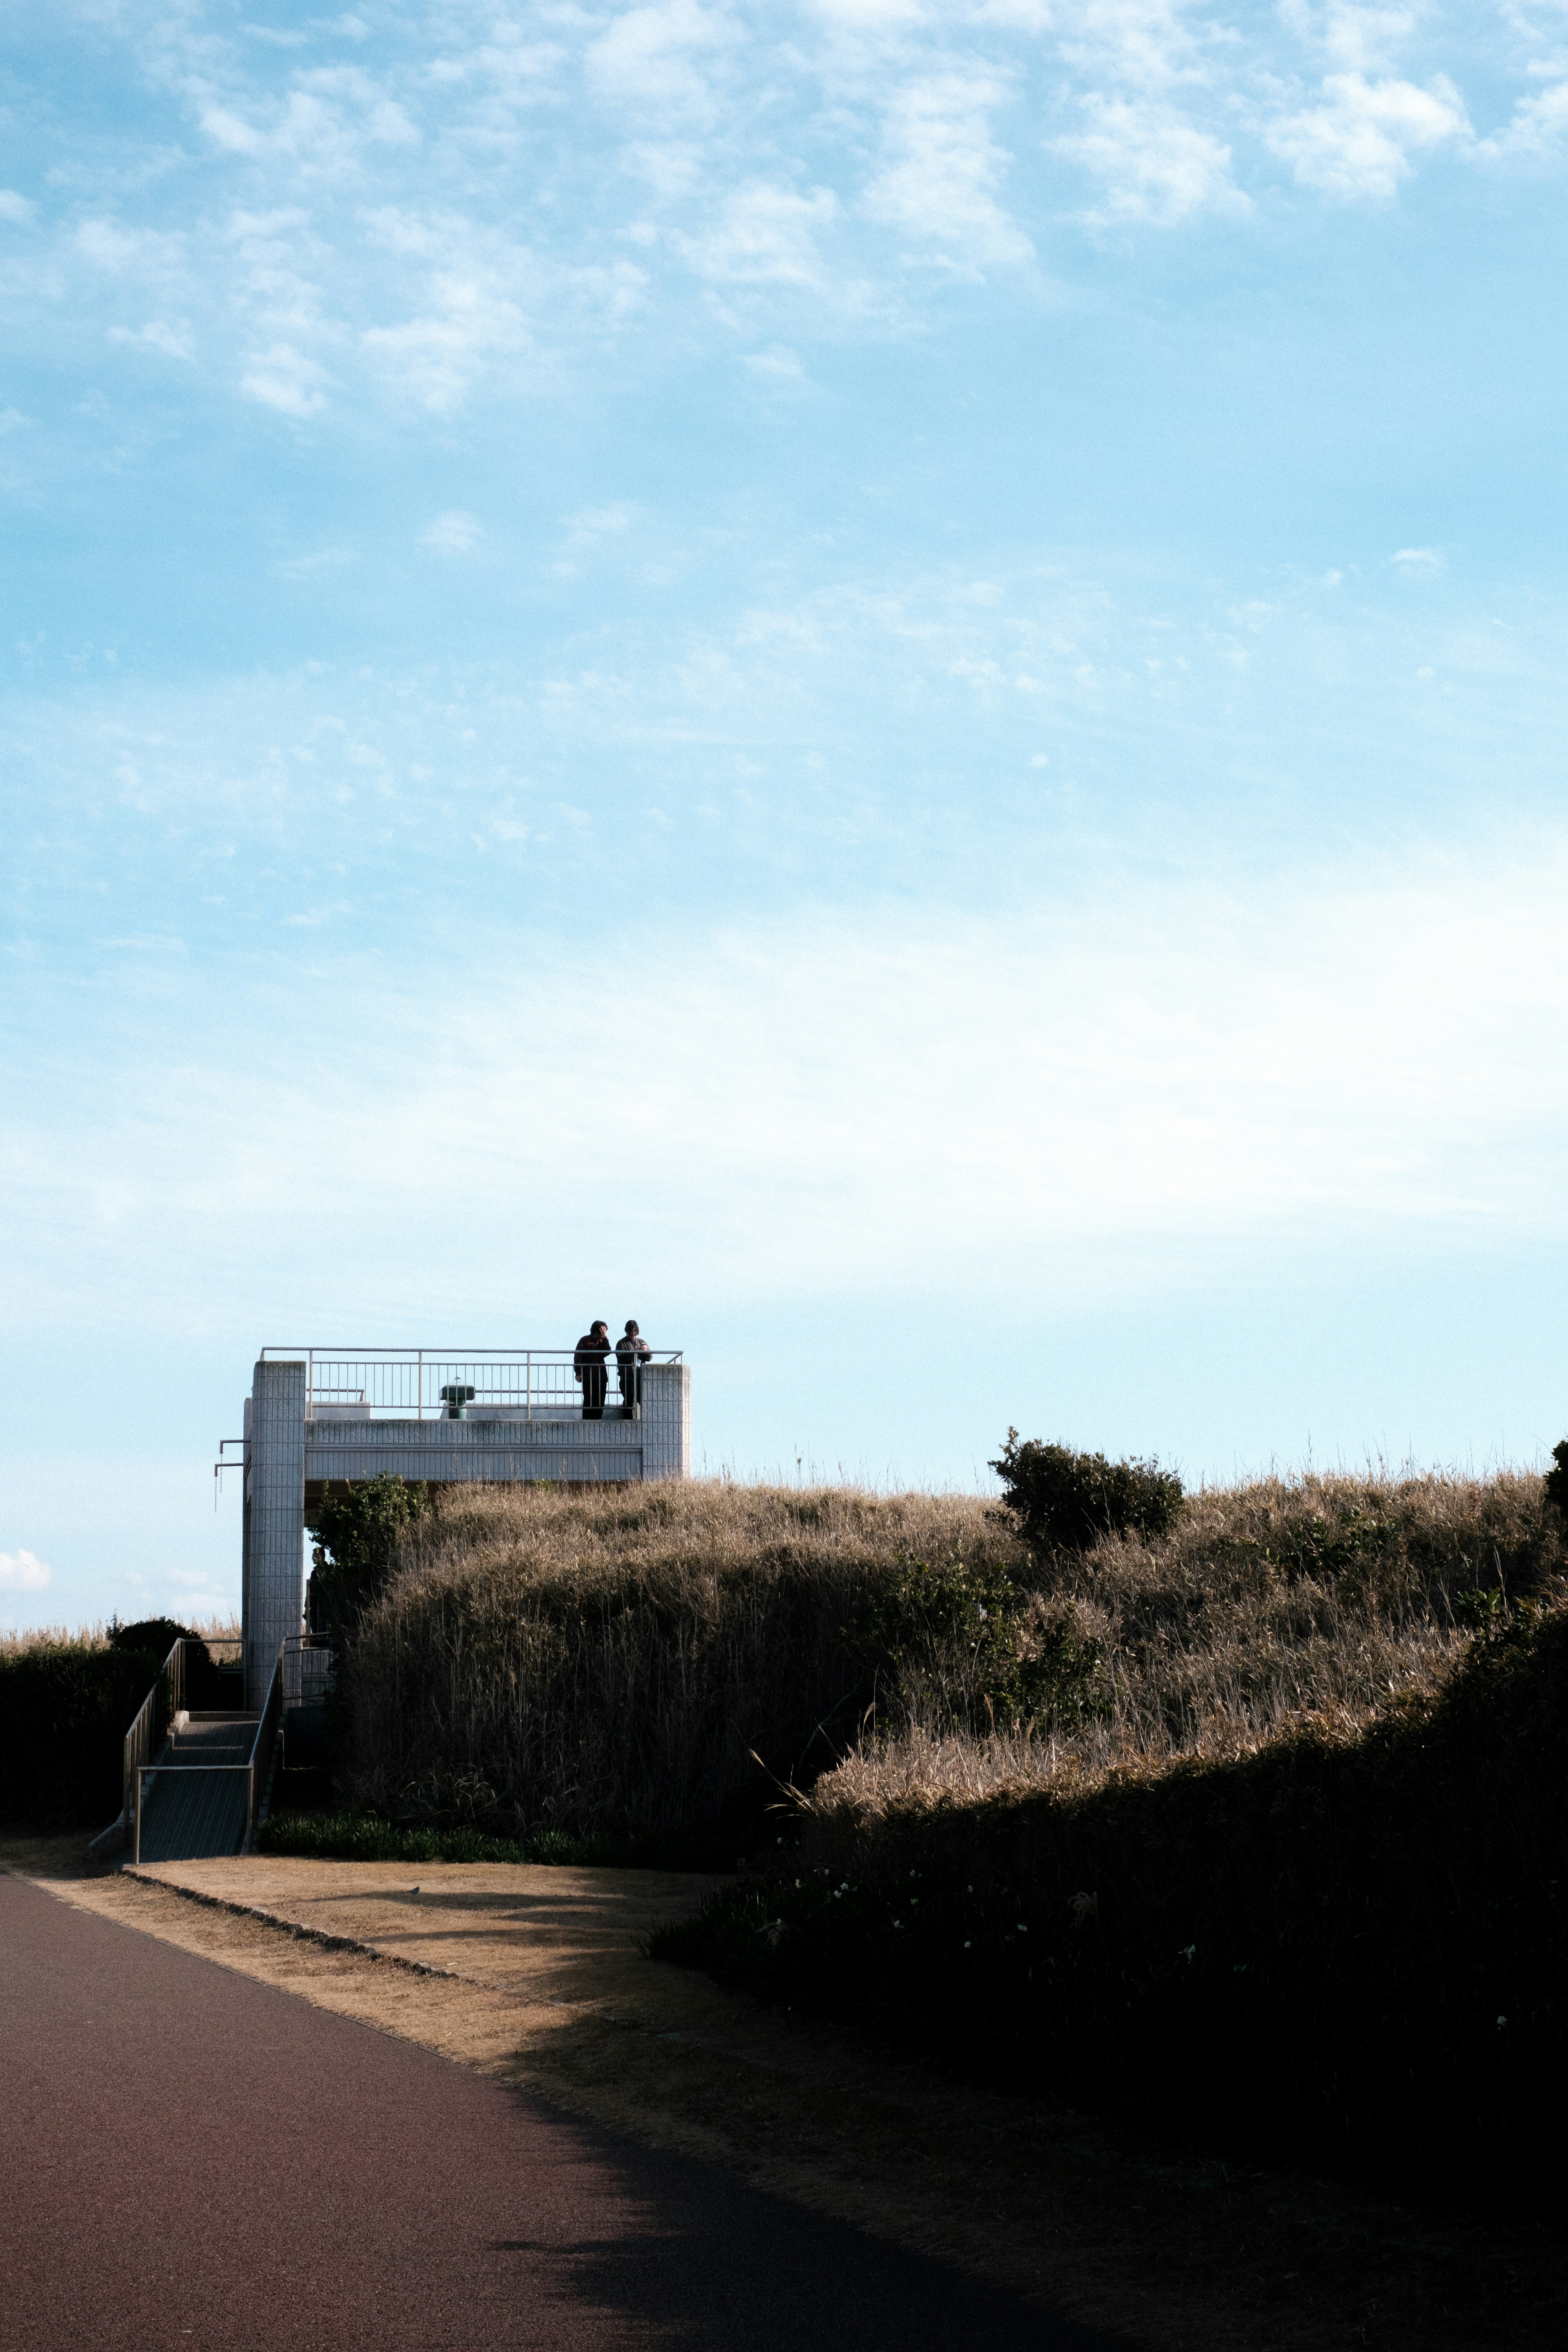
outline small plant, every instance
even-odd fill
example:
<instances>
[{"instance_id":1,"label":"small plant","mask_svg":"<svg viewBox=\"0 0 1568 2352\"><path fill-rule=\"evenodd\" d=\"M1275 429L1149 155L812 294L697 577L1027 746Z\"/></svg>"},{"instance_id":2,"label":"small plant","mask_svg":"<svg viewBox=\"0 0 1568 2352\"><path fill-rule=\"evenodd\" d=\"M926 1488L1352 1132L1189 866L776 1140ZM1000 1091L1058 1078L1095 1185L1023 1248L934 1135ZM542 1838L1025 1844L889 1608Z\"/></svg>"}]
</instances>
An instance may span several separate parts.
<instances>
[{"instance_id":1,"label":"small plant","mask_svg":"<svg viewBox=\"0 0 1568 2352\"><path fill-rule=\"evenodd\" d=\"M904 1559L847 1631L852 1641L892 1676L900 1711L981 1731L1051 1713L1064 1724L1079 1725L1097 1711L1093 1687L1100 1663L1100 1645L1077 1633L1068 1612L1037 1626L1026 1620L1027 1595L995 1563L973 1563L956 1554L943 1560Z\"/></svg>"},{"instance_id":2,"label":"small plant","mask_svg":"<svg viewBox=\"0 0 1568 2352\"><path fill-rule=\"evenodd\" d=\"M1181 1480L1174 1473L1161 1470L1156 1460L1109 1461L1103 1454L1078 1453L1059 1444L1019 1440L1016 1430L1010 1427L1001 1456L990 1465L1003 1480L1003 1507L1016 1518L1026 1540L1037 1555L1086 1550L1105 1536L1131 1533L1148 1541L1167 1534L1175 1524L1184 1496Z\"/></svg>"},{"instance_id":3,"label":"small plant","mask_svg":"<svg viewBox=\"0 0 1568 2352\"><path fill-rule=\"evenodd\" d=\"M1319 1512L1284 1530L1264 1548L1264 1555L1293 1578L1310 1576L1326 1582L1353 1572L1360 1564L1381 1554L1399 1535L1398 1523L1353 1503L1331 1520Z\"/></svg>"},{"instance_id":4,"label":"small plant","mask_svg":"<svg viewBox=\"0 0 1568 2352\"><path fill-rule=\"evenodd\" d=\"M379 1595L388 1577L400 1534L432 1507L427 1486L421 1482L406 1482L395 1475L384 1473L350 1488L346 1496L327 1496L308 1528L313 1542L309 1596L310 1622L316 1630L347 1633Z\"/></svg>"},{"instance_id":5,"label":"small plant","mask_svg":"<svg viewBox=\"0 0 1568 2352\"><path fill-rule=\"evenodd\" d=\"M175 1641L199 1639L189 1629L170 1619L160 1617L123 1625L115 1624L108 1638L108 1648L120 1653L153 1657L161 1663L168 1654Z\"/></svg>"},{"instance_id":6,"label":"small plant","mask_svg":"<svg viewBox=\"0 0 1568 2352\"><path fill-rule=\"evenodd\" d=\"M1552 1451L1553 1469L1546 1475L1544 1482L1545 1499L1559 1514L1564 1524L1568 1526L1568 1438L1556 1444Z\"/></svg>"}]
</instances>

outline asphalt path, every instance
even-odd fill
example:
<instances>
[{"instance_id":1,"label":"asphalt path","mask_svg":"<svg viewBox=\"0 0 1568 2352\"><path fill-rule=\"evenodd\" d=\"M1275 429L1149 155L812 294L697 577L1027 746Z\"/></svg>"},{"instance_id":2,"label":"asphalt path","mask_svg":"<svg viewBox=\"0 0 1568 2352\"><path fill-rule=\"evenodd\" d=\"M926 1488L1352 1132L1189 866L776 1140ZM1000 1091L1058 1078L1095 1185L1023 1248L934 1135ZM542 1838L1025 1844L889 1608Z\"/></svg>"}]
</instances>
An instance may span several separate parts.
<instances>
[{"instance_id":1,"label":"asphalt path","mask_svg":"<svg viewBox=\"0 0 1568 2352\"><path fill-rule=\"evenodd\" d=\"M942 2262L900 2250L744 2185L718 2166L643 2148L429 2053L55 1898L24 1881L0 1873L0 2344L5 2352L305 2352L610 2351L637 2346L670 2352L1130 2352L1126 2344L986 2291Z\"/></svg>"}]
</instances>

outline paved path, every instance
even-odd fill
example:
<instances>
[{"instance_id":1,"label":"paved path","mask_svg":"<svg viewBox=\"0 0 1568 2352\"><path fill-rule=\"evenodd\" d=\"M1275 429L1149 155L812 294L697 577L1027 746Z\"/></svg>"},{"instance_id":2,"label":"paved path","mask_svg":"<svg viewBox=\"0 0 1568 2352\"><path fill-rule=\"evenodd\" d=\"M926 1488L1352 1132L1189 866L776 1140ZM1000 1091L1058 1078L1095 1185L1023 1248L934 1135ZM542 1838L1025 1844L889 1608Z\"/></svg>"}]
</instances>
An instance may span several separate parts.
<instances>
[{"instance_id":1,"label":"paved path","mask_svg":"<svg viewBox=\"0 0 1568 2352\"><path fill-rule=\"evenodd\" d=\"M1112 2339L991 2296L958 2273L745 2187L719 2167L642 2149L424 2051L63 1903L18 1878L0 1873L0 2339L7 2352L1112 2352Z\"/></svg>"}]
</instances>

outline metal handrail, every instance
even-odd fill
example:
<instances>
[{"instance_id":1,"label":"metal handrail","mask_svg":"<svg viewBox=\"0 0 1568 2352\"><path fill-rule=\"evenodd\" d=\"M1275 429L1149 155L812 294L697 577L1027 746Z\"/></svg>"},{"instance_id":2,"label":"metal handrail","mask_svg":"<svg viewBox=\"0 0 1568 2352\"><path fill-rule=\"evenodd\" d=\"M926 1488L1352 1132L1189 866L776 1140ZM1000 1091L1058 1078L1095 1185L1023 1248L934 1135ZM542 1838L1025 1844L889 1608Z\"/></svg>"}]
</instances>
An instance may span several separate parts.
<instances>
[{"instance_id":1,"label":"metal handrail","mask_svg":"<svg viewBox=\"0 0 1568 2352\"><path fill-rule=\"evenodd\" d=\"M174 1714L178 1712L184 1681L182 1654L184 1639L175 1640L153 1684L125 1736L122 1751L122 1820L129 1818L132 1775L157 1749ZM162 1721L158 1719L160 1701L163 1705Z\"/></svg>"},{"instance_id":2,"label":"metal handrail","mask_svg":"<svg viewBox=\"0 0 1568 2352\"><path fill-rule=\"evenodd\" d=\"M443 1417L448 1411L447 1391L471 1389L483 1419L485 1405L528 1419L561 1419L563 1408L579 1409L573 1391L577 1385L575 1349L475 1349L275 1348L262 1348L261 1358L302 1362L306 1372L305 1419L314 1421L320 1410L360 1408L367 1420L380 1413L423 1419ZM683 1362L682 1349L649 1349L638 1368ZM606 1341L607 1370L618 1370L614 1341Z\"/></svg>"},{"instance_id":3,"label":"metal handrail","mask_svg":"<svg viewBox=\"0 0 1568 2352\"><path fill-rule=\"evenodd\" d=\"M283 1685L283 1647L281 1643L264 1705L257 1722L248 1757L244 1762L216 1764L138 1764L134 1769L135 1806L132 1818L133 1864L140 1865L145 1784L149 1779L175 1771L189 1776L243 1771L249 1775L247 1796L247 1824L241 1851L247 1850L255 1832L260 1802L265 1799L273 1744L282 1710ZM180 1710L171 1709L170 1721ZM130 1792L128 1788L125 1804L129 1807Z\"/></svg>"}]
</instances>

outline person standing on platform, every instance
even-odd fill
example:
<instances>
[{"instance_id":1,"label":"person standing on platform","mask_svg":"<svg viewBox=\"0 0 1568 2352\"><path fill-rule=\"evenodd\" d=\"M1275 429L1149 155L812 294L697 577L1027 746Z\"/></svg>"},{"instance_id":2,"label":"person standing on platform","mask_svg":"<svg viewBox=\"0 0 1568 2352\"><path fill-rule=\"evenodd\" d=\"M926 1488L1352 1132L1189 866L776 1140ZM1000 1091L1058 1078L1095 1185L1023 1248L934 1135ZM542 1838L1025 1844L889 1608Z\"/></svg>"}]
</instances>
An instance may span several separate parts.
<instances>
[{"instance_id":1,"label":"person standing on platform","mask_svg":"<svg viewBox=\"0 0 1568 2352\"><path fill-rule=\"evenodd\" d=\"M635 1407L640 1407L642 1391L641 1369L643 1362L652 1356L651 1347L641 1338L638 1325L636 1320L627 1320L623 1338L616 1343L618 1380L623 1408L627 1413Z\"/></svg>"},{"instance_id":2,"label":"person standing on platform","mask_svg":"<svg viewBox=\"0 0 1568 2352\"><path fill-rule=\"evenodd\" d=\"M584 1420L603 1418L607 1385L607 1363L610 1349L607 1321L596 1320L588 1332L577 1340L574 1354L574 1377L581 1385L583 1392L582 1416Z\"/></svg>"}]
</instances>

